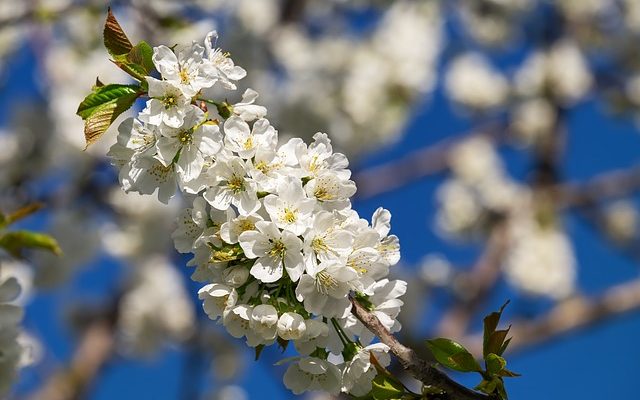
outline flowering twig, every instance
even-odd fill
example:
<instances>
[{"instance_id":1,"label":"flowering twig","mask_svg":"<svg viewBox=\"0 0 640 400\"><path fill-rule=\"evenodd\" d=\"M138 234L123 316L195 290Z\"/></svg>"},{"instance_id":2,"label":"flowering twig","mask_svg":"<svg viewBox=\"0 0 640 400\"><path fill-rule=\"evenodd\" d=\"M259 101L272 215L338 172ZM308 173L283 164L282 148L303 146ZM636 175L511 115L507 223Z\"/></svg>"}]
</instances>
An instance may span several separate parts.
<instances>
[{"instance_id":1,"label":"flowering twig","mask_svg":"<svg viewBox=\"0 0 640 400\"><path fill-rule=\"evenodd\" d=\"M460 400L468 400L489 399L489 396L471 390L459 384L437 369L419 357L414 350L405 346L396 339L382 324L374 314L370 312L354 298L350 297L352 305L351 311L363 325L378 337L382 343L388 346L390 350L397 358L403 368L409 372L417 379L428 386L433 386L441 389L450 395L451 399Z\"/></svg>"}]
</instances>

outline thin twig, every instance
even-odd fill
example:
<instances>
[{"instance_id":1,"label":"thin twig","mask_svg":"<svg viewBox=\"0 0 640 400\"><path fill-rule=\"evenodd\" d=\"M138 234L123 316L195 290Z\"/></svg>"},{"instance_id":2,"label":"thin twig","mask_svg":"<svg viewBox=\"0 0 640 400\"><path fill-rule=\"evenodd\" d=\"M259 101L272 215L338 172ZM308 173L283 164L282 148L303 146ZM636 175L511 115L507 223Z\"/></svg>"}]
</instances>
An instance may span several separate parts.
<instances>
[{"instance_id":1,"label":"thin twig","mask_svg":"<svg viewBox=\"0 0 640 400\"><path fill-rule=\"evenodd\" d=\"M391 352L395 355L402 367L410 373L417 379L426 385L433 386L445 391L454 400L468 400L491 399L487 395L473 391L459 384L437 369L419 357L412 349L405 346L398 341L382 324L375 315L365 308L353 298L350 298L352 305L352 312L364 326L377 336L381 342L389 346Z\"/></svg>"}]
</instances>

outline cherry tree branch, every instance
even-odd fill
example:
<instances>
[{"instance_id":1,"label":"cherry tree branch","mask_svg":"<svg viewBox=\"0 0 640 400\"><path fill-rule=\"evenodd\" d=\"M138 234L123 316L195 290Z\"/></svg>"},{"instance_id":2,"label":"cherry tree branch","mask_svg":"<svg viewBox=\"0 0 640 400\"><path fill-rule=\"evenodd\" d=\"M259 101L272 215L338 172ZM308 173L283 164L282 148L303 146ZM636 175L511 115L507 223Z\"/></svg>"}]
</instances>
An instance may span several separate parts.
<instances>
[{"instance_id":1,"label":"cherry tree branch","mask_svg":"<svg viewBox=\"0 0 640 400\"><path fill-rule=\"evenodd\" d=\"M433 386L445 391L454 400L470 400L491 399L490 396L471 390L461 385L454 381L445 374L419 357L414 350L405 346L396 339L382 324L376 316L365 308L355 298L349 297L352 304L352 312L364 326L377 336L381 342L389 346L391 352L395 355L402 367L416 378L426 385Z\"/></svg>"},{"instance_id":2,"label":"cherry tree branch","mask_svg":"<svg viewBox=\"0 0 640 400\"><path fill-rule=\"evenodd\" d=\"M555 197L558 201L558 206L566 208L569 207L592 206L603 199L621 197L632 193L640 189L640 166L636 165L627 169L620 170L604 173L584 183L570 183L554 187Z\"/></svg>"},{"instance_id":3,"label":"cherry tree branch","mask_svg":"<svg viewBox=\"0 0 640 400\"><path fill-rule=\"evenodd\" d=\"M96 320L89 325L83 335L69 367L55 374L34 394L30 398L34 400L65 400L81 398L85 392L104 365L110 358L114 350L115 338L113 322L106 318Z\"/></svg>"}]
</instances>

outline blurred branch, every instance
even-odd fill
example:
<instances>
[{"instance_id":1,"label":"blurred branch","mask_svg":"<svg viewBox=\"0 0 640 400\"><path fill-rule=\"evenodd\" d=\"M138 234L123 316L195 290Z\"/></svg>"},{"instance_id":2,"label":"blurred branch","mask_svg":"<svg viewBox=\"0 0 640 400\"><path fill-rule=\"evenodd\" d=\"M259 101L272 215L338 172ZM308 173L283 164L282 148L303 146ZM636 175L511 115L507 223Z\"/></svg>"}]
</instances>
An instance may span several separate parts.
<instances>
[{"instance_id":1,"label":"blurred branch","mask_svg":"<svg viewBox=\"0 0 640 400\"><path fill-rule=\"evenodd\" d=\"M301 19L304 13L306 0L286 0L282 2L280 19L282 23L290 23L295 22Z\"/></svg>"},{"instance_id":2,"label":"blurred branch","mask_svg":"<svg viewBox=\"0 0 640 400\"><path fill-rule=\"evenodd\" d=\"M599 295L591 298L584 296L575 297L558 304L545 315L532 321L514 321L511 328L510 334L513 338L509 348L509 352L520 351L525 348L565 336L577 330L583 329L633 311L640 311L640 278L629 282L611 287ZM463 341L474 354L482 354L482 335L475 335Z\"/></svg>"},{"instance_id":3,"label":"blurred branch","mask_svg":"<svg viewBox=\"0 0 640 400\"><path fill-rule=\"evenodd\" d=\"M91 323L86 329L74 354L70 366L64 370L56 373L46 382L42 388L29 398L33 400L68 400L81 398L89 386L113 352L115 340L114 336L114 325L110 318L100 318Z\"/></svg>"},{"instance_id":4,"label":"blurred branch","mask_svg":"<svg viewBox=\"0 0 640 400\"><path fill-rule=\"evenodd\" d=\"M504 126L494 125L482 129L478 129L446 139L434 144L415 151L399 159L355 173L353 178L357 185L358 189L355 197L360 200L368 198L394 190L419 179L445 171L449 165L449 155L452 149L462 141L469 139L475 136L484 136L496 140L501 139L504 135Z\"/></svg>"},{"instance_id":5,"label":"blurred branch","mask_svg":"<svg viewBox=\"0 0 640 400\"><path fill-rule=\"evenodd\" d=\"M450 398L456 400L468 400L489 399L490 397L484 394L473 391L459 384L437 369L419 357L412 349L405 346L398 341L382 324L375 315L366 309L359 303L355 299L350 297L352 305L352 312L364 326L377 336L381 342L389 346L391 352L396 356L403 368L412 374L414 378L419 380L426 385L436 387L443 390L450 395Z\"/></svg>"},{"instance_id":6,"label":"blurred branch","mask_svg":"<svg viewBox=\"0 0 640 400\"><path fill-rule=\"evenodd\" d=\"M460 302L449 309L440 321L437 336L450 337L460 337L464 335L471 319L494 287L500 275L500 266L509 246L508 223L507 218L499 217L500 219L493 225L487 245L483 253L470 271L457 278L456 286L457 292L465 293Z\"/></svg>"},{"instance_id":7,"label":"blurred branch","mask_svg":"<svg viewBox=\"0 0 640 400\"><path fill-rule=\"evenodd\" d=\"M609 198L622 197L630 194L640 189L640 166L634 166L628 169L615 171L602 174L585 183L574 183L555 186L555 197L558 201L559 207L587 207L592 206L605 199Z\"/></svg>"}]
</instances>

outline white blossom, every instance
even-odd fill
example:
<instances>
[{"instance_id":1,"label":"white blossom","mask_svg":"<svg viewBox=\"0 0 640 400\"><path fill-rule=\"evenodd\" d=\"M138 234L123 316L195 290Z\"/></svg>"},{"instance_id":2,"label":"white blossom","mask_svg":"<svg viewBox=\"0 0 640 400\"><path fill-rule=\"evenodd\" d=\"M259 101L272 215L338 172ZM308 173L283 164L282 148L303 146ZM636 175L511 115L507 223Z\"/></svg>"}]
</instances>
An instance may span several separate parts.
<instances>
[{"instance_id":1,"label":"white blossom","mask_svg":"<svg viewBox=\"0 0 640 400\"><path fill-rule=\"evenodd\" d=\"M290 279L295 282L301 277L304 267L301 251L302 243L296 235L288 231L280 231L273 222L259 221L255 224L257 230L243 232L239 237L239 242L248 258L257 258L251 269L251 275L266 283L274 282L282 278L285 268Z\"/></svg>"},{"instance_id":2,"label":"white blossom","mask_svg":"<svg viewBox=\"0 0 640 400\"><path fill-rule=\"evenodd\" d=\"M335 395L339 393L341 381L340 370L334 365L321 359L313 357L308 357L302 359L297 362L290 365L284 375L284 385L288 388L295 394L300 394L306 391L321 390Z\"/></svg>"}]
</instances>

